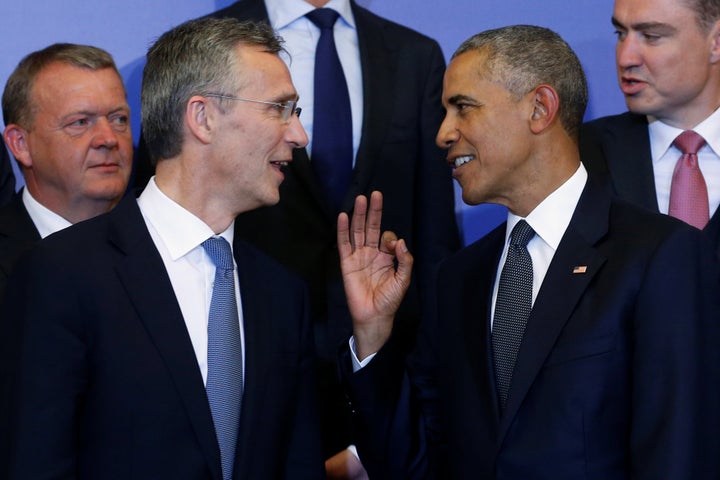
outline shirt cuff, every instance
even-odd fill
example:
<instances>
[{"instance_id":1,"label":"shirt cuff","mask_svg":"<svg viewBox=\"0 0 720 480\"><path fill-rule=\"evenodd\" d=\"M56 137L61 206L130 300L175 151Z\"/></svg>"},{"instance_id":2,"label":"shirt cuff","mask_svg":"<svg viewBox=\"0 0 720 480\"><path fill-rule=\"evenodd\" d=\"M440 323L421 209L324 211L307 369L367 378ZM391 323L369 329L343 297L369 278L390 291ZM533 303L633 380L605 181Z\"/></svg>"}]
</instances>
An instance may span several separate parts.
<instances>
[{"instance_id":1,"label":"shirt cuff","mask_svg":"<svg viewBox=\"0 0 720 480\"><path fill-rule=\"evenodd\" d=\"M354 336L350 336L349 343L350 350L353 369L353 374L366 366L367 366L377 353L377 352L374 353L365 358L364 360L360 361L357 356L354 339Z\"/></svg>"}]
</instances>

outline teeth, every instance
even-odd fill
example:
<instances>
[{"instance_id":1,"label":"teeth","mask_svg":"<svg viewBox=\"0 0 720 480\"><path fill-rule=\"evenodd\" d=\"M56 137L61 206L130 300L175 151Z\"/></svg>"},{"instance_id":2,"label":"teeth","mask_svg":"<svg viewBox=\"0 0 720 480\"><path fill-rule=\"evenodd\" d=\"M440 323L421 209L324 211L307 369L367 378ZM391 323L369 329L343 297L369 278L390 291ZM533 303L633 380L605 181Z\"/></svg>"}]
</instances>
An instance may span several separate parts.
<instances>
[{"instance_id":1,"label":"teeth","mask_svg":"<svg viewBox=\"0 0 720 480\"><path fill-rule=\"evenodd\" d=\"M288 162L284 161L286 162L278 162L278 164L282 167L286 167L288 164Z\"/></svg>"},{"instance_id":2,"label":"teeth","mask_svg":"<svg viewBox=\"0 0 720 480\"><path fill-rule=\"evenodd\" d=\"M464 156L456 158L454 163L455 167L456 168L457 168L467 163L473 159L473 156Z\"/></svg>"}]
</instances>

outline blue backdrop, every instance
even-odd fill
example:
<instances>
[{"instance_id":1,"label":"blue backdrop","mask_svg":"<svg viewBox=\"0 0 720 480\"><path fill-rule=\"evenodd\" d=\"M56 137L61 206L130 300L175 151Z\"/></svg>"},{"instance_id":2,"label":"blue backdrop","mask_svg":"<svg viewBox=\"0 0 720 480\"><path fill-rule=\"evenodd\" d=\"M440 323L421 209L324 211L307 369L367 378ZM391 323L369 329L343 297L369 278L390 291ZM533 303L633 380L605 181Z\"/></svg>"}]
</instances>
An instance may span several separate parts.
<instances>
[{"instance_id":1,"label":"blue backdrop","mask_svg":"<svg viewBox=\"0 0 720 480\"><path fill-rule=\"evenodd\" d=\"M228 5L233 0L96 0L92 2L85 0L30 0L26 2L6 2L0 14L0 85L4 86L7 78L22 57L28 53L56 42L69 42L96 45L109 51L114 57L127 85L134 135L139 134L139 90L145 50L160 34L183 21L201 16ZM616 83L614 63L614 35L610 21L613 2L609 0L446 0L358 0L358 3L380 15L411 27L438 40L447 58L466 37L485 29L520 23L546 26L560 33L576 51L587 72L590 90L590 102L586 119L625 111L624 103ZM473 241L504 219L505 212L499 207L483 206L470 207L463 204L458 193L457 198L458 217L465 243Z\"/></svg>"}]
</instances>

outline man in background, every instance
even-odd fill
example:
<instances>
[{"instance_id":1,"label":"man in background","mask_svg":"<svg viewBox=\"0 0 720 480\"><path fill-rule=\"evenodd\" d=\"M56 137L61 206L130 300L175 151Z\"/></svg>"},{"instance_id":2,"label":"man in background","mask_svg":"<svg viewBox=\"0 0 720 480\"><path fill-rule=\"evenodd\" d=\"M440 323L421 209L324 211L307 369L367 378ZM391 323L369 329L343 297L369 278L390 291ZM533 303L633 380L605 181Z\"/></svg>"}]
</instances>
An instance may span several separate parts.
<instances>
[{"instance_id":1,"label":"man in background","mask_svg":"<svg viewBox=\"0 0 720 480\"><path fill-rule=\"evenodd\" d=\"M720 0L616 0L612 20L617 36L616 56L618 80L629 111L620 115L599 118L585 125L581 134L581 159L590 172L609 176L614 192L622 198L651 210L672 215L704 230L715 244L720 256L720 161Z\"/></svg>"},{"instance_id":2,"label":"man in background","mask_svg":"<svg viewBox=\"0 0 720 480\"><path fill-rule=\"evenodd\" d=\"M26 186L13 197L8 205L0 209L0 301L3 296L8 276L18 257L41 239L70 225L107 212L118 203L126 190L132 166L132 139L130 125L130 112L122 79L110 54L96 47L70 44L56 44L32 53L21 61L8 80L2 98L2 104L5 127L2 137L19 164Z\"/></svg>"}]
</instances>

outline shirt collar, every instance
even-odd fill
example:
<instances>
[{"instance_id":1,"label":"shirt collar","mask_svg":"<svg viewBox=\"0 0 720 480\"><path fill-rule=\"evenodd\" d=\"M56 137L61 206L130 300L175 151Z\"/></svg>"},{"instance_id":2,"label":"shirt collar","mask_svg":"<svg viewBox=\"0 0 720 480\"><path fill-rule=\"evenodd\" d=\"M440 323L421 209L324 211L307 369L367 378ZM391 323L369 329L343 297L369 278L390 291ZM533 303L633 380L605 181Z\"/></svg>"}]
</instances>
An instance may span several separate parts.
<instances>
[{"instance_id":1,"label":"shirt collar","mask_svg":"<svg viewBox=\"0 0 720 480\"><path fill-rule=\"evenodd\" d=\"M556 250L568 226L586 183L588 174L582 162L574 174L539 204L532 211L525 219L539 237L549 245L552 249ZM506 235L506 244L508 240L514 226L523 218L508 212Z\"/></svg>"},{"instance_id":2,"label":"shirt collar","mask_svg":"<svg viewBox=\"0 0 720 480\"><path fill-rule=\"evenodd\" d=\"M315 9L315 7L305 1L297 0L265 0L266 5L268 12L268 16L270 23L274 29L281 30L297 20L305 16L306 14ZM341 18L351 27L355 29L355 22L350 3L350 0L331 0L323 7L333 9L339 13Z\"/></svg>"},{"instance_id":3,"label":"shirt collar","mask_svg":"<svg viewBox=\"0 0 720 480\"><path fill-rule=\"evenodd\" d=\"M675 139L683 130L666 124L661 121L649 116L648 119L653 162L659 160L667 151L671 147L672 143ZM720 108L718 108L707 118L691 129L701 135L706 141L707 147L711 148L716 155L720 155Z\"/></svg>"},{"instance_id":4,"label":"shirt collar","mask_svg":"<svg viewBox=\"0 0 720 480\"><path fill-rule=\"evenodd\" d=\"M209 238L215 236L213 230L199 218L165 195L159 188L152 177L138 200L142 212L152 225L169 252L171 259L175 261L184 256L197 247ZM234 231L234 221L225 231L218 235L226 239L231 246L233 245Z\"/></svg>"},{"instance_id":5,"label":"shirt collar","mask_svg":"<svg viewBox=\"0 0 720 480\"><path fill-rule=\"evenodd\" d=\"M32 196L27 188L24 188L22 194L22 201L41 238L44 238L51 234L71 226L71 222L45 207L41 204Z\"/></svg>"}]
</instances>

